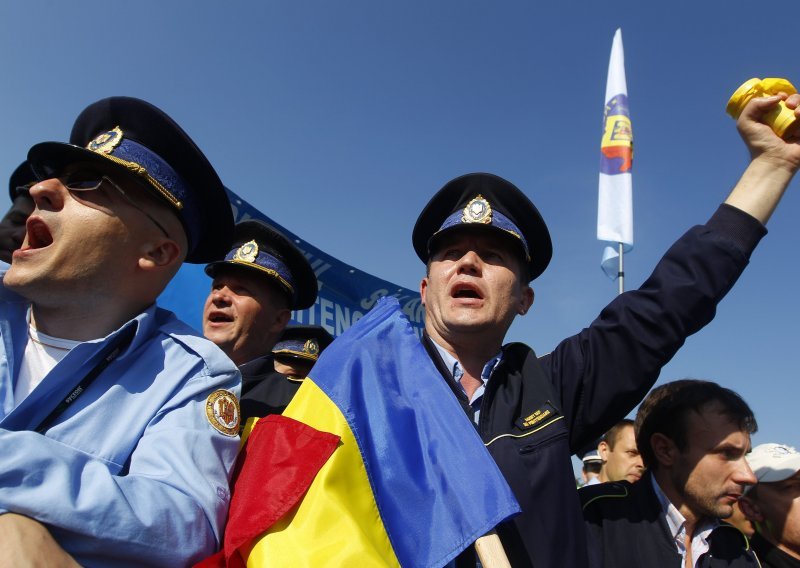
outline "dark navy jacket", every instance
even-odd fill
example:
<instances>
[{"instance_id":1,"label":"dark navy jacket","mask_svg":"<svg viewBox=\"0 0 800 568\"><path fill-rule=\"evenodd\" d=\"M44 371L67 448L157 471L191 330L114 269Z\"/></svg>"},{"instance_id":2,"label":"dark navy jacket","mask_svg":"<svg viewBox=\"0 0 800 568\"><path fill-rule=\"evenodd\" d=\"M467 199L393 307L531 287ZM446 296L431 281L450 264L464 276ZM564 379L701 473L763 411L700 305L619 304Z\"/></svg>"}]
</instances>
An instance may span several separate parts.
<instances>
[{"instance_id":1,"label":"dark navy jacket","mask_svg":"<svg viewBox=\"0 0 800 568\"><path fill-rule=\"evenodd\" d=\"M569 456L599 437L637 405L658 378L661 367L667 363L687 338L712 320L718 303L740 276L754 247L767 231L755 218L723 204L706 225L693 227L670 248L640 289L617 296L588 328L560 343L552 353L539 358L524 344L509 344L503 348L504 356L487 383L480 414L479 433L512 488L524 512L497 529L514 568L530 566L546 568L560 566L580 568L587 565L585 530ZM469 416L473 413L462 390L457 386L428 337L422 341Z\"/></svg>"},{"instance_id":2,"label":"dark navy jacket","mask_svg":"<svg viewBox=\"0 0 800 568\"><path fill-rule=\"evenodd\" d=\"M239 367L242 377L242 392L240 400L241 414L241 423L244 424L250 417L262 417L272 414L281 414L301 385L302 381L288 377L275 371L272 355L267 355L244 364Z\"/></svg>"},{"instance_id":3,"label":"dark navy jacket","mask_svg":"<svg viewBox=\"0 0 800 568\"><path fill-rule=\"evenodd\" d=\"M769 542L756 531L751 538L751 545L758 558L761 563L762 568L800 568L800 560L792 556Z\"/></svg>"},{"instance_id":4,"label":"dark navy jacket","mask_svg":"<svg viewBox=\"0 0 800 568\"><path fill-rule=\"evenodd\" d=\"M677 550L653 487L650 475L646 474L640 481L634 484L624 481L600 484L583 488L579 491L586 523L590 550L590 567L595 568L639 568L644 567L663 568L682 568L683 560ZM747 568L760 566L754 555L744 534L731 525L723 524L713 530L708 537L710 549L698 558L694 565L704 568Z\"/></svg>"}]
</instances>

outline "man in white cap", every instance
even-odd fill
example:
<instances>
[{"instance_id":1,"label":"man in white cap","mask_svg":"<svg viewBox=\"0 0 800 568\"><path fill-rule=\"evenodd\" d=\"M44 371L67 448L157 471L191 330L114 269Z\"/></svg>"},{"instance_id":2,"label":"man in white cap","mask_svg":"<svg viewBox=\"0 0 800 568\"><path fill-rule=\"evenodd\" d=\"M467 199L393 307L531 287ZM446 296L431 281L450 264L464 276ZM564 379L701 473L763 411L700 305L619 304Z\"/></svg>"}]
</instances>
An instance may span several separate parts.
<instances>
[{"instance_id":1,"label":"man in white cap","mask_svg":"<svg viewBox=\"0 0 800 568\"><path fill-rule=\"evenodd\" d=\"M789 446L773 443L757 445L747 459L758 480L758 484L749 489L739 503L742 510L749 520L754 524L756 531L751 540L752 547L756 552L764 568L800 568L800 452Z\"/></svg>"},{"instance_id":2,"label":"man in white cap","mask_svg":"<svg viewBox=\"0 0 800 568\"><path fill-rule=\"evenodd\" d=\"M601 482L599 476L603 463L603 461L597 450L593 450L584 454L581 459L583 464L582 470L583 486L595 485Z\"/></svg>"}]
</instances>

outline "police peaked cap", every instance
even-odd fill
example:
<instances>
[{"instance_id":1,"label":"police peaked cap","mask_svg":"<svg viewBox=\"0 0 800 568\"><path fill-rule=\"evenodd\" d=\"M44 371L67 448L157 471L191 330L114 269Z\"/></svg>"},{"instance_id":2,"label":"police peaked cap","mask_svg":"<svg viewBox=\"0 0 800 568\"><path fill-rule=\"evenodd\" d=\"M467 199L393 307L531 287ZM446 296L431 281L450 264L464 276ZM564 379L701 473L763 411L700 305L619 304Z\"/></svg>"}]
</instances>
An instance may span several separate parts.
<instances>
[{"instance_id":1,"label":"police peaked cap","mask_svg":"<svg viewBox=\"0 0 800 568\"><path fill-rule=\"evenodd\" d=\"M298 325L286 326L281 337L272 349L272 353L276 356L316 361L324 349L333 341L333 337L325 328L315 325Z\"/></svg>"},{"instance_id":2,"label":"police peaked cap","mask_svg":"<svg viewBox=\"0 0 800 568\"><path fill-rule=\"evenodd\" d=\"M12 202L23 192L19 188L27 188L32 185L37 181L36 177L27 161L23 161L13 172L9 180L9 195Z\"/></svg>"},{"instance_id":3,"label":"police peaked cap","mask_svg":"<svg viewBox=\"0 0 800 568\"><path fill-rule=\"evenodd\" d=\"M490 231L503 236L520 254L527 266L529 279L533 280L544 272L552 257L552 244L548 229L538 210L522 191L505 179L489 173L471 173L453 179L435 194L420 214L413 230L412 239L415 252L422 261L427 262L436 249L437 243L442 236L459 229Z\"/></svg>"},{"instance_id":4,"label":"police peaked cap","mask_svg":"<svg viewBox=\"0 0 800 568\"><path fill-rule=\"evenodd\" d=\"M110 97L93 103L83 110L74 123L69 143L48 142L37 144L30 149L28 159L38 178L44 179L60 175L69 164L94 164L109 172L133 180L168 205L182 223L188 240L187 261L195 263L208 262L225 255L233 234L233 218L229 200L221 180L205 156L180 126L161 110L143 100L127 97Z\"/></svg>"},{"instance_id":5,"label":"police peaked cap","mask_svg":"<svg viewBox=\"0 0 800 568\"><path fill-rule=\"evenodd\" d=\"M204 270L212 278L221 267L239 266L253 271L271 280L288 293L292 309L305 309L311 307L316 300L318 289L316 277L310 264L304 255L288 238L273 227L261 221L252 219L236 224L233 243L224 259L208 264Z\"/></svg>"}]
</instances>

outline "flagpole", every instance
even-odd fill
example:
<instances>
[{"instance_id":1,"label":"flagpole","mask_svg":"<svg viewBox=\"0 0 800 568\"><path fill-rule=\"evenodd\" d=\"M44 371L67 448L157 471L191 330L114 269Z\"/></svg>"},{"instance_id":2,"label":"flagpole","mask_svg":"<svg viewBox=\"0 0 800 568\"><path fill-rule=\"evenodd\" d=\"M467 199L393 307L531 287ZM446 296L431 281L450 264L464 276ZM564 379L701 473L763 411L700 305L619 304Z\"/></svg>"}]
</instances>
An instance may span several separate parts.
<instances>
[{"instance_id":1,"label":"flagpole","mask_svg":"<svg viewBox=\"0 0 800 568\"><path fill-rule=\"evenodd\" d=\"M619 251L619 265L618 274L619 290L619 294L622 294L624 291L624 263L623 259L624 255L624 247L623 243L618 243Z\"/></svg>"},{"instance_id":2,"label":"flagpole","mask_svg":"<svg viewBox=\"0 0 800 568\"><path fill-rule=\"evenodd\" d=\"M481 564L485 568L511 568L510 562L506 554L502 544L495 530L493 530L476 540L474 546Z\"/></svg>"}]
</instances>

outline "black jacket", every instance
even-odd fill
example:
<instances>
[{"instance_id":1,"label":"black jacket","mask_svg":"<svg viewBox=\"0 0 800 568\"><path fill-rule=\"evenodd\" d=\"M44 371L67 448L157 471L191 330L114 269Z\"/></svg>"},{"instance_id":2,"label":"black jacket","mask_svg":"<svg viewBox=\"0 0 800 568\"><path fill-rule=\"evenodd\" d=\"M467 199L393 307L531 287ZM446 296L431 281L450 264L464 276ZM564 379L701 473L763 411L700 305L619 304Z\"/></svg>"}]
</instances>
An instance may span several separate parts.
<instances>
[{"instance_id":1,"label":"black jacket","mask_svg":"<svg viewBox=\"0 0 800 568\"><path fill-rule=\"evenodd\" d=\"M560 343L552 353L539 358L524 344L511 344L503 347L504 357L489 379L481 407L479 432L520 503L523 513L497 529L513 567L582 567L587 565L584 525L569 456L601 436L639 403L658 377L661 367L667 363L687 338L713 319L716 307L747 265L750 253L767 230L756 219L724 204L705 225L692 228L670 248L641 288L616 297L589 327ZM467 398L454 380L428 337L422 341L468 415L473 416Z\"/></svg>"},{"instance_id":2,"label":"black jacket","mask_svg":"<svg viewBox=\"0 0 800 568\"><path fill-rule=\"evenodd\" d=\"M800 560L792 556L773 545L756 532L751 539L751 545L761 563L762 568L800 568Z\"/></svg>"},{"instance_id":3,"label":"black jacket","mask_svg":"<svg viewBox=\"0 0 800 568\"><path fill-rule=\"evenodd\" d=\"M590 567L595 568L682 568L683 562L671 535L660 504L653 488L650 475L646 474L639 482L632 484L626 481L606 483L580 488L580 492L590 549ZM711 532L708 538L710 549L696 560L695 565L704 568L744 568L760 566L749 546L747 539L739 530L729 524L722 524Z\"/></svg>"},{"instance_id":4,"label":"black jacket","mask_svg":"<svg viewBox=\"0 0 800 568\"><path fill-rule=\"evenodd\" d=\"M242 377L242 392L240 400L241 420L242 425L251 417L262 417L272 414L281 414L301 385L302 381L288 377L274 370L273 357L270 355L261 357L244 364L239 367Z\"/></svg>"}]
</instances>

